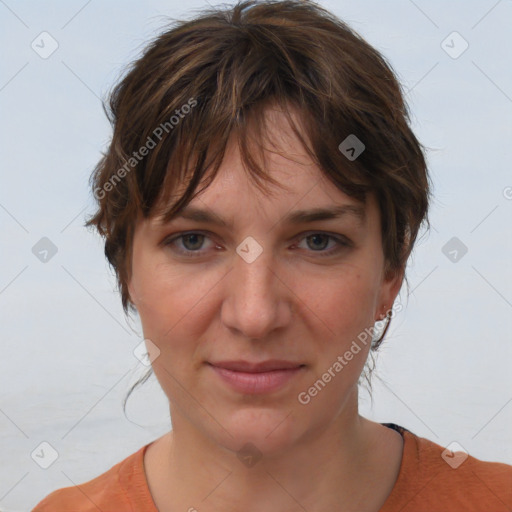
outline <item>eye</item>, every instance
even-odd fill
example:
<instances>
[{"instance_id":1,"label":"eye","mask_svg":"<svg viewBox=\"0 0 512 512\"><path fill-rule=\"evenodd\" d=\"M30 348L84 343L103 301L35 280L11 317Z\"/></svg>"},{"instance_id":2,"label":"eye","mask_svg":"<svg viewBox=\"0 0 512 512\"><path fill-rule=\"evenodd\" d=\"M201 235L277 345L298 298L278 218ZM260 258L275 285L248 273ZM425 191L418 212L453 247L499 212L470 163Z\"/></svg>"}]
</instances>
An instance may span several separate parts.
<instances>
[{"instance_id":1,"label":"eye","mask_svg":"<svg viewBox=\"0 0 512 512\"><path fill-rule=\"evenodd\" d=\"M199 232L189 232L177 235L167 239L162 242L164 246L167 246L179 254L193 257L202 255L204 251L199 250L203 247L205 240L209 239L206 234Z\"/></svg>"},{"instance_id":2,"label":"eye","mask_svg":"<svg viewBox=\"0 0 512 512\"><path fill-rule=\"evenodd\" d=\"M311 252L318 252L320 256L329 256L339 252L351 246L351 242L345 237L336 236L326 233L318 232L308 234L301 239L305 240L308 248L313 248ZM332 243L330 249L325 250L329 243L329 239Z\"/></svg>"}]
</instances>

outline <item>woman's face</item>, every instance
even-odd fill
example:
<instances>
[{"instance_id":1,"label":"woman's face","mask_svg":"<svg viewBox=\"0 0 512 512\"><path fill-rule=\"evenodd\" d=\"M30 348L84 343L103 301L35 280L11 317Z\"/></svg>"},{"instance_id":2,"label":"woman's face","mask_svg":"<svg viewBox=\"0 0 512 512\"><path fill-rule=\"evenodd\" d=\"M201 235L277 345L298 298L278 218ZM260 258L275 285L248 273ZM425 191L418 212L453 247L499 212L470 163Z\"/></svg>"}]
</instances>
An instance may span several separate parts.
<instances>
[{"instance_id":1,"label":"woman's face","mask_svg":"<svg viewBox=\"0 0 512 512\"><path fill-rule=\"evenodd\" d=\"M266 196L251 183L243 171L236 144L231 143L218 174L212 184L189 204L187 211L194 209L205 211L204 220L178 217L163 226L156 217L137 223L133 244L132 273L129 284L130 296L139 313L145 338L158 347L159 354L151 365L169 400L174 433L193 432L235 451L249 441L264 453L276 453L331 426L347 425L357 417L357 383L368 353L371 337L362 337L391 305L401 286L401 276L385 281L379 212L373 195L368 196L366 207L338 190L321 175L290 130L283 115L270 110L270 137L288 158L269 152L267 163L271 175L286 187ZM346 207L345 213L333 218L312 221L298 212ZM274 366L262 367L257 364L275 362ZM364 216L356 213L362 207Z\"/></svg>"}]
</instances>

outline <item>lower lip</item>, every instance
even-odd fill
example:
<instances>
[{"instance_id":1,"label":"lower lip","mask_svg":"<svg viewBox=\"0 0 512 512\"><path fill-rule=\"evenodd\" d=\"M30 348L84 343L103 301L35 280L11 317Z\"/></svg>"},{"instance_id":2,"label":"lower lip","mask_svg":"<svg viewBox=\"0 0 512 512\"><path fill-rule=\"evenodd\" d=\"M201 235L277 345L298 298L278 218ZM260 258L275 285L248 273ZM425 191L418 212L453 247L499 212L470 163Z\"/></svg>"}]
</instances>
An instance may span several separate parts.
<instances>
[{"instance_id":1,"label":"lower lip","mask_svg":"<svg viewBox=\"0 0 512 512\"><path fill-rule=\"evenodd\" d=\"M287 369L275 370L257 373L252 373L230 370L223 368L210 365L213 370L229 385L235 390L242 393L251 394L269 393L277 390L281 388L298 374L304 368L302 367Z\"/></svg>"}]
</instances>

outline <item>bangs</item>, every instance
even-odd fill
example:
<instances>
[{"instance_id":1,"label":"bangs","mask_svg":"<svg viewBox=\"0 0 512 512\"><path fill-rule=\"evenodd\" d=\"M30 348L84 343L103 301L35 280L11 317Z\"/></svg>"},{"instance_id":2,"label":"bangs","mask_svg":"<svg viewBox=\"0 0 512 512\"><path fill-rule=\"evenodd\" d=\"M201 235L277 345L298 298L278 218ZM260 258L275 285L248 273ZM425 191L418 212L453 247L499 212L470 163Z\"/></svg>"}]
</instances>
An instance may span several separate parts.
<instances>
[{"instance_id":1,"label":"bangs","mask_svg":"<svg viewBox=\"0 0 512 512\"><path fill-rule=\"evenodd\" d=\"M216 130L218 135L210 140L206 140L204 133L200 131L201 122L196 122L199 130L195 138L188 138L187 142L177 145L177 150L170 158L159 194L146 212L146 217L159 216L164 223L169 221L211 184L217 175L229 145L236 144L240 153L242 171L259 190L268 196L272 196L274 192L271 185L286 191L286 187L271 176L267 168L265 151L275 152L284 157L293 160L288 154L279 151L278 144L269 135L269 110L274 110L286 115L287 129L298 139L305 153L316 166L320 167L321 163L311 145L312 134L320 129L311 124L314 119L308 125L305 113L300 106L287 100L270 98L253 107L249 111L242 109L238 110L235 115ZM360 193L356 194L351 190L349 195L365 202L365 195ZM310 127L309 133L306 126Z\"/></svg>"}]
</instances>

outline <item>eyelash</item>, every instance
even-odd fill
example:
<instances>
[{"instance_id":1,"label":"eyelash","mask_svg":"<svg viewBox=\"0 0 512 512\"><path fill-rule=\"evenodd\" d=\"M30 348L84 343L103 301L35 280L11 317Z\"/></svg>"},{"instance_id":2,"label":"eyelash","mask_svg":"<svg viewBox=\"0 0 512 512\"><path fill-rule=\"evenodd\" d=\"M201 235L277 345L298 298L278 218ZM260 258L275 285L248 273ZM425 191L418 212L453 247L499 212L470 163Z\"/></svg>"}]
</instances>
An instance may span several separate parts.
<instances>
[{"instance_id":1,"label":"eyelash","mask_svg":"<svg viewBox=\"0 0 512 512\"><path fill-rule=\"evenodd\" d=\"M345 237L336 236L328 233L313 231L314 232L309 232L302 236L300 240L306 239L316 235L327 237L335 242L337 246L326 251L324 250L316 251L312 250L309 252L317 253L321 257L326 257L331 256L339 252L352 246L350 240ZM208 238L208 236L205 232L197 231L190 231L167 238L162 242L163 245L171 247L175 241L182 239L187 236L194 235L199 235ZM179 249L175 247L174 250L179 254L184 256L193 258L202 256L205 253L200 250L195 250L197 251Z\"/></svg>"}]
</instances>

